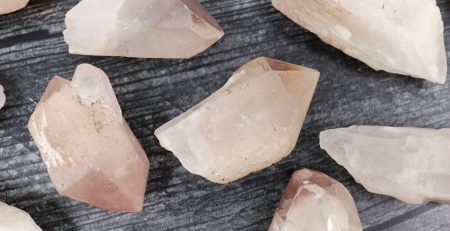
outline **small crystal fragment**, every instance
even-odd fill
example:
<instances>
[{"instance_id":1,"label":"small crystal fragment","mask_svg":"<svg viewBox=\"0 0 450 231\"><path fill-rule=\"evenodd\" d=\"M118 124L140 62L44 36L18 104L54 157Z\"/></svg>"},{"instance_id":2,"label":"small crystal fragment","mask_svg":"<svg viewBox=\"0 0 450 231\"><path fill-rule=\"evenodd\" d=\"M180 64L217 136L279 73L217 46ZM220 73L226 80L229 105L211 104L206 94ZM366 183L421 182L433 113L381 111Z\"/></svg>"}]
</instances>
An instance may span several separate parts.
<instances>
[{"instance_id":1,"label":"small crystal fragment","mask_svg":"<svg viewBox=\"0 0 450 231\"><path fill-rule=\"evenodd\" d=\"M29 1L30 0L1 0L0 3L0 15L10 13L16 11L25 7Z\"/></svg>"},{"instance_id":2,"label":"small crystal fragment","mask_svg":"<svg viewBox=\"0 0 450 231\"><path fill-rule=\"evenodd\" d=\"M3 86L0 85L0 109L4 106L6 101L6 97L4 93L4 89Z\"/></svg>"},{"instance_id":3,"label":"small crystal fragment","mask_svg":"<svg viewBox=\"0 0 450 231\"><path fill-rule=\"evenodd\" d=\"M66 14L66 29L64 33L64 38L69 47L69 52L75 54L106 56L117 56L151 58L189 58L205 50L220 39L224 34L223 30L212 16L195 0L83 0Z\"/></svg>"},{"instance_id":4,"label":"small crystal fragment","mask_svg":"<svg viewBox=\"0 0 450 231\"><path fill-rule=\"evenodd\" d=\"M312 231L363 231L354 201L349 191L339 182L320 172L314 171L308 169L304 169L295 172L292 176L273 218L269 231L301 231L305 230Z\"/></svg>"},{"instance_id":5,"label":"small crystal fragment","mask_svg":"<svg viewBox=\"0 0 450 231\"><path fill-rule=\"evenodd\" d=\"M266 58L258 58L246 64L237 71L222 88L193 108L157 129L155 134L163 147L173 152L188 171L202 176L214 182L225 183L239 179L253 172L268 167L288 155L293 149L296 143L311 100L319 77L319 72L314 70L283 62Z\"/></svg>"},{"instance_id":6,"label":"small crystal fragment","mask_svg":"<svg viewBox=\"0 0 450 231\"><path fill-rule=\"evenodd\" d=\"M19 209L1 202L0 203L0 230L5 231L42 231L36 224L30 216L29 214Z\"/></svg>"},{"instance_id":7,"label":"small crystal fragment","mask_svg":"<svg viewBox=\"0 0 450 231\"><path fill-rule=\"evenodd\" d=\"M391 196L408 203L417 204L433 201L450 203L450 129L443 129L439 130L419 128L403 128L368 126L355 126L348 128L333 129L321 132L320 137L320 147L327 151L329 155L348 170L352 176L370 192Z\"/></svg>"},{"instance_id":8,"label":"small crystal fragment","mask_svg":"<svg viewBox=\"0 0 450 231\"><path fill-rule=\"evenodd\" d=\"M426 79L441 84L446 81L447 73L447 66L443 24L440 12L435 0L397 0L393 1L379 0L320 0L272 0L273 5L284 14L294 21L308 30L318 35L323 41L336 47L347 54L360 60L375 69Z\"/></svg>"},{"instance_id":9,"label":"small crystal fragment","mask_svg":"<svg viewBox=\"0 0 450 231\"><path fill-rule=\"evenodd\" d=\"M30 119L28 128L40 151L51 178L58 192L62 195L91 204L98 207L114 211L125 211L136 212L142 209L149 168L149 162L143 149L123 118L121 110L109 80L105 73L99 69L87 64L83 64L77 67L72 82L59 77L53 78L50 83Z\"/></svg>"}]
</instances>

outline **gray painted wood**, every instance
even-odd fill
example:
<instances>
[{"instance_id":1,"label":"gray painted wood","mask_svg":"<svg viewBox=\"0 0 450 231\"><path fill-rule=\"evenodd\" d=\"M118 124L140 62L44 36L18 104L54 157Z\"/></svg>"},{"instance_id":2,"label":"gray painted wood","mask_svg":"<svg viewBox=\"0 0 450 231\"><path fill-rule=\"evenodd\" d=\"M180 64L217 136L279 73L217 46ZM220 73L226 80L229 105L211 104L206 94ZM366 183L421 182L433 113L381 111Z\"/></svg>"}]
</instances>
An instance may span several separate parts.
<instances>
[{"instance_id":1,"label":"gray painted wood","mask_svg":"<svg viewBox=\"0 0 450 231\"><path fill-rule=\"evenodd\" d=\"M274 9L268 0L205 0L201 1L219 21L226 33L225 37L205 53L188 60L161 60L80 56L68 54L62 35L65 13L76 4L77 0L32 0L26 9L16 13L0 16L0 83L4 85L8 99L6 106L0 113L0 199L27 211L44 230L266 230L287 181L294 170L305 167L323 171L346 185L354 197L365 229L369 231L386 230L398 231L423 230L450 230L450 207L443 204L409 205L388 197L371 194L355 183L351 176L318 147L318 133L324 129L347 126L355 124L432 127L450 127L450 85L437 85L419 80L376 71L320 41L317 37L294 24ZM186 171L174 156L160 147L153 133L156 128L197 103L222 86L233 71L249 60L259 56L267 56L318 69L322 75L298 144L291 155L273 166L228 185L216 185ZM26 128L27 121L49 80L56 74L70 79L77 64L90 63L104 70L110 77L127 121L148 153L152 165L143 212L135 214L107 212L70 199L58 196L52 185L38 152ZM450 1L438 0L446 26L446 38L450 37Z\"/></svg>"}]
</instances>

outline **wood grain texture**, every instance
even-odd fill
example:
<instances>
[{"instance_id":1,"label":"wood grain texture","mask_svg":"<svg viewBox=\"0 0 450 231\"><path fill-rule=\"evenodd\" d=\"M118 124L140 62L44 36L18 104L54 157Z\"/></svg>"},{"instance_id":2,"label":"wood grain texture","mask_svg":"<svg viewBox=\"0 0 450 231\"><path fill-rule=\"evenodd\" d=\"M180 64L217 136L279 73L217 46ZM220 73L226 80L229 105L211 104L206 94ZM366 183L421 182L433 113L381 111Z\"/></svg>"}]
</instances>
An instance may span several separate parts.
<instances>
[{"instance_id":1,"label":"wood grain texture","mask_svg":"<svg viewBox=\"0 0 450 231\"><path fill-rule=\"evenodd\" d=\"M434 203L412 206L388 197L371 194L355 183L351 176L318 147L318 133L324 129L354 125L379 125L433 127L450 127L450 84L437 85L424 81L376 71L322 42L315 36L296 25L274 9L268 0L205 0L201 1L225 29L225 37L205 53L188 60L162 60L80 56L68 54L62 35L65 13L76 4L78 0L32 0L27 8L16 13L0 16L0 83L6 88L7 104L0 112L0 200L26 210L44 230L229 230L266 230L284 188L294 170L304 167L320 170L345 184L354 196L365 230L415 231L420 230L433 231L450 230L450 206ZM222 86L235 69L257 56L267 56L318 69L322 75L298 144L292 154L274 166L227 185L216 185L186 171L172 154L160 147L153 133L156 128L197 103ZM90 63L102 69L109 75L126 119L144 147L152 164L143 212L137 214L108 212L58 195L52 185L37 149L26 128L27 121L49 80L56 74L70 79L77 64ZM437 0L444 17L447 48L450 35L450 1Z\"/></svg>"}]
</instances>

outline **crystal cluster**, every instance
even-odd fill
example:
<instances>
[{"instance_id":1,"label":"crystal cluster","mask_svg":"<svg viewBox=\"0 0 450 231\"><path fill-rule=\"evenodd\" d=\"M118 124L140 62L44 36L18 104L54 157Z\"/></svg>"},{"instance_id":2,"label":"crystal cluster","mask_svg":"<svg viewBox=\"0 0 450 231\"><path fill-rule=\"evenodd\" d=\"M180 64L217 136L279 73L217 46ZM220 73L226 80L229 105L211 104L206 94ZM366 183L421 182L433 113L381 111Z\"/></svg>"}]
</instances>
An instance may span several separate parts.
<instances>
[{"instance_id":1,"label":"crystal cluster","mask_svg":"<svg viewBox=\"0 0 450 231\"><path fill-rule=\"evenodd\" d=\"M339 182L320 172L305 169L294 172L273 218L272 223L269 228L269 231L363 231L361 223L352 197L348 190Z\"/></svg>"},{"instance_id":2,"label":"crystal cluster","mask_svg":"<svg viewBox=\"0 0 450 231\"><path fill-rule=\"evenodd\" d=\"M347 54L364 62L375 69L426 79L438 83L444 83L447 76L447 65L443 34L443 24L440 12L434 0L397 0L393 1L379 0L320 0L272 0L274 6L283 13L300 25L319 36L322 40L338 48Z\"/></svg>"},{"instance_id":3,"label":"crystal cluster","mask_svg":"<svg viewBox=\"0 0 450 231\"><path fill-rule=\"evenodd\" d=\"M370 192L392 196L408 203L416 204L431 201L445 202L450 203L450 129L443 129L439 130L416 128L402 128L367 126L352 126L354 127L328 130L320 133L320 146L334 159L348 170L350 174Z\"/></svg>"},{"instance_id":4,"label":"crystal cluster","mask_svg":"<svg viewBox=\"0 0 450 231\"><path fill-rule=\"evenodd\" d=\"M149 162L143 149L123 118L122 113L108 78L104 72L88 64L78 66L71 82L60 77L53 78L50 83L30 119L28 127L40 151L54 185L60 194L103 208L115 211L127 211L136 212L142 209L149 168Z\"/></svg>"},{"instance_id":5,"label":"crystal cluster","mask_svg":"<svg viewBox=\"0 0 450 231\"><path fill-rule=\"evenodd\" d=\"M42 231L36 224L30 216L29 214L19 209L1 202L0 203L0 230L3 231Z\"/></svg>"},{"instance_id":6,"label":"crystal cluster","mask_svg":"<svg viewBox=\"0 0 450 231\"><path fill-rule=\"evenodd\" d=\"M157 129L155 133L161 145L175 154L187 170L218 183L227 183L245 176L252 172L265 168L280 160L292 151L296 143L311 100L319 77L319 72L314 70L266 58L258 58L248 63L235 72L225 86L193 108Z\"/></svg>"},{"instance_id":7,"label":"crystal cluster","mask_svg":"<svg viewBox=\"0 0 450 231\"><path fill-rule=\"evenodd\" d=\"M83 0L66 14L66 29L64 33L65 40L69 45L69 52L75 54L106 56L119 56L149 58L189 58L205 50L221 38L224 34L223 30L212 16L195 0Z\"/></svg>"},{"instance_id":8,"label":"crystal cluster","mask_svg":"<svg viewBox=\"0 0 450 231\"><path fill-rule=\"evenodd\" d=\"M29 1L30 0L0 0L0 15L10 13L16 11L25 7Z\"/></svg>"}]
</instances>

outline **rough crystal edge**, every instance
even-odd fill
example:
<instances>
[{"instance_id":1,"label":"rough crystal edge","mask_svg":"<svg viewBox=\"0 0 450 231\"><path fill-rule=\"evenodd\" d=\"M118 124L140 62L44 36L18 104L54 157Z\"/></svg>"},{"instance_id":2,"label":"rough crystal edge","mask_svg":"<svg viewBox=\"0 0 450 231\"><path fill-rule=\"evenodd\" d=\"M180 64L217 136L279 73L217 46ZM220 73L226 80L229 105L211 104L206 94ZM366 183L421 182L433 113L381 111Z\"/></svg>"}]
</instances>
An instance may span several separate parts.
<instances>
[{"instance_id":1,"label":"rough crystal edge","mask_svg":"<svg viewBox=\"0 0 450 231\"><path fill-rule=\"evenodd\" d=\"M249 66L253 65L257 62L263 62L275 71L284 70L282 71L289 73L304 72L309 73L308 77L314 84L311 96L308 105L308 110L318 82L320 77L320 72L314 69L266 57L259 57L246 63L233 73L233 74L223 86L206 98L186 111L157 128L154 133L162 147L171 152L174 152L165 143L160 134L164 133L169 128L181 122L193 112L204 105L205 103L218 97L230 87L232 87L236 82L237 76L244 72L243 70ZM236 178L230 178L224 181L222 181L211 179L202 175L201 172L193 171L184 163L183 159L178 158L184 168L192 173L203 177L215 183L222 184L226 184L237 180L249 175L250 174L267 168L280 161L291 153L295 147L295 143L290 149L292 150L282 157L276 159L270 164L260 169ZM287 71L283 71L286 70L282 67L289 69ZM304 112L306 116L308 111ZM298 133L297 140L299 135Z\"/></svg>"}]
</instances>

